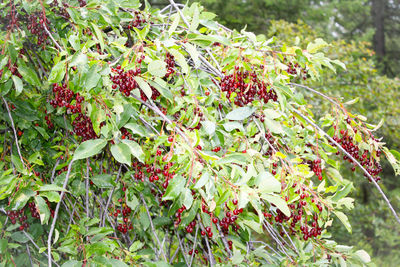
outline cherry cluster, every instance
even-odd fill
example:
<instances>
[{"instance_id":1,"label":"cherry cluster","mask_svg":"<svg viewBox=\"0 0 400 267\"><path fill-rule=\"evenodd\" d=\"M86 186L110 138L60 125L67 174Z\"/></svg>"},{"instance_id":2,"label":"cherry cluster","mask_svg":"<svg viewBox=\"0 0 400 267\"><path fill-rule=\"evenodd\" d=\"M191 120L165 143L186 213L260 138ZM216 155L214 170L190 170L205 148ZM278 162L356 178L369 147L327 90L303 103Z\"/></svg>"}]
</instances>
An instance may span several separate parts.
<instances>
[{"instance_id":1,"label":"cherry cluster","mask_svg":"<svg viewBox=\"0 0 400 267\"><path fill-rule=\"evenodd\" d=\"M139 88L139 87L138 83L134 80L134 77L140 75L141 71L140 66L134 70L124 71L120 65L115 68L111 69L114 74L110 78L113 83L112 88L115 89L119 88L119 91L129 98L132 90ZM160 95L160 94L154 87L150 85L152 92L152 100L156 100ZM145 93L140 89L141 100L147 101L148 99ZM137 60L142 60L143 56Z\"/></svg>"},{"instance_id":2,"label":"cherry cluster","mask_svg":"<svg viewBox=\"0 0 400 267\"><path fill-rule=\"evenodd\" d=\"M56 13L57 13L58 16L63 17L63 18L68 20L70 17L69 13L67 12L66 8L67 8L70 6L66 3L62 3L62 6L59 7L57 1L52 1L54 2L50 3L50 7L51 7L53 12Z\"/></svg>"},{"instance_id":3,"label":"cherry cluster","mask_svg":"<svg viewBox=\"0 0 400 267\"><path fill-rule=\"evenodd\" d=\"M308 70L304 68L302 68L298 63L292 64L294 63L290 62L287 65L288 69L287 70L288 73L293 75L296 76L298 74L300 74L301 78L304 80L308 79L307 78Z\"/></svg>"},{"instance_id":4,"label":"cherry cluster","mask_svg":"<svg viewBox=\"0 0 400 267\"><path fill-rule=\"evenodd\" d=\"M54 108L61 107L66 107L67 111L68 114L73 113L73 114L82 112L81 108L81 104L84 100L84 97L77 93L76 94L71 90L67 88L67 84L65 82L62 86L57 84L53 84L53 88L52 90L55 96L55 98L54 99L50 101L50 106L51 104ZM74 99L75 101L75 105L71 104Z\"/></svg>"},{"instance_id":5,"label":"cherry cluster","mask_svg":"<svg viewBox=\"0 0 400 267\"><path fill-rule=\"evenodd\" d=\"M322 174L321 163L321 159L317 159L313 161L309 160L308 159L307 163L309 166L313 171L320 181L322 180Z\"/></svg>"},{"instance_id":6,"label":"cherry cluster","mask_svg":"<svg viewBox=\"0 0 400 267\"><path fill-rule=\"evenodd\" d=\"M274 89L264 82L260 80L255 72L244 71L240 71L237 65L233 73L222 78L220 82L220 87L223 92L227 92L226 96L229 100L232 93L237 93L234 101L235 105L242 107L258 98L266 103L270 100L276 102L278 97Z\"/></svg>"},{"instance_id":7,"label":"cherry cluster","mask_svg":"<svg viewBox=\"0 0 400 267\"><path fill-rule=\"evenodd\" d=\"M74 120L72 124L74 128L74 133L78 136L82 137L82 142L92 139L97 139L98 137L95 132L93 128L93 125L91 119L87 116L80 113Z\"/></svg>"},{"instance_id":8,"label":"cherry cluster","mask_svg":"<svg viewBox=\"0 0 400 267\"><path fill-rule=\"evenodd\" d=\"M224 234L228 234L229 230L229 226L231 226L233 231L237 232L239 229L239 225L236 224L236 220L238 219L238 215L242 213L243 212L243 208L238 209L237 207L231 212L229 208L225 202L225 204L226 210L225 215L219 222L219 224L221 227L222 232L224 232ZM231 202L236 206L237 206L238 202L237 199L235 199Z\"/></svg>"},{"instance_id":9,"label":"cherry cluster","mask_svg":"<svg viewBox=\"0 0 400 267\"><path fill-rule=\"evenodd\" d=\"M133 136L132 135L126 128L122 127L120 130L122 134L121 139L124 139L133 140Z\"/></svg>"},{"instance_id":10,"label":"cherry cluster","mask_svg":"<svg viewBox=\"0 0 400 267\"><path fill-rule=\"evenodd\" d=\"M45 25L48 30L50 22L46 17L44 13L39 14L41 15L33 14L29 15L28 19L28 23L27 27L28 29L32 34L37 36L37 43L40 47L41 44L45 44L47 42L48 36L45 30Z\"/></svg>"},{"instance_id":11,"label":"cherry cluster","mask_svg":"<svg viewBox=\"0 0 400 267\"><path fill-rule=\"evenodd\" d=\"M129 217L132 211L130 207L128 207L125 203L121 206L123 207L122 211L121 209L117 209L114 214L116 220L121 213L122 217L123 223L118 224L117 229L120 232L124 234L126 234L128 230L132 230L133 228L133 226L131 222L129 222ZM119 199L119 202L122 202L122 199Z\"/></svg>"},{"instance_id":12,"label":"cherry cluster","mask_svg":"<svg viewBox=\"0 0 400 267\"><path fill-rule=\"evenodd\" d=\"M216 147L211 150L216 153L220 151L221 149L221 147L219 146Z\"/></svg>"},{"instance_id":13,"label":"cherry cluster","mask_svg":"<svg viewBox=\"0 0 400 267\"><path fill-rule=\"evenodd\" d=\"M299 195L300 199L295 202L288 205L291 212L291 214L289 217L282 213L281 209L276 209L276 216L268 212L263 212L264 217L272 224L274 220L277 223L290 222L290 234L293 235L301 233L305 242L308 238L320 236L322 232L322 228L318 224L318 216L316 213L313 215L308 215L305 209L307 205L306 199L310 198L309 194L304 192L299 189L294 192ZM322 206L316 202L315 198L312 198L311 201L315 206L319 212L322 212ZM293 189L298 185L293 183ZM288 202L288 196L284 199ZM286 233L282 232L280 233L282 236Z\"/></svg>"},{"instance_id":14,"label":"cherry cluster","mask_svg":"<svg viewBox=\"0 0 400 267\"><path fill-rule=\"evenodd\" d=\"M173 55L168 52L167 51L165 61L167 65L167 73L166 73L164 78L168 79L171 76L175 73L175 60Z\"/></svg>"},{"instance_id":15,"label":"cherry cluster","mask_svg":"<svg viewBox=\"0 0 400 267\"><path fill-rule=\"evenodd\" d=\"M22 78L22 76L19 72L18 70L18 66L15 64L11 65L9 61L6 66L10 71L12 75L16 76L20 78ZM2 76L3 70L2 68L0 77Z\"/></svg>"},{"instance_id":16,"label":"cherry cluster","mask_svg":"<svg viewBox=\"0 0 400 267\"><path fill-rule=\"evenodd\" d=\"M181 217L182 213L186 210L186 208L183 204L182 207L179 208L175 214L176 219L174 223L175 227L177 227L181 222ZM190 233L193 231L193 228L189 225L186 229L187 232ZM191 228L188 228L189 227Z\"/></svg>"},{"instance_id":17,"label":"cherry cluster","mask_svg":"<svg viewBox=\"0 0 400 267\"><path fill-rule=\"evenodd\" d=\"M47 114L47 110L45 110L44 113L46 114L44 118L45 118L46 122L47 125L49 129L50 129L54 128L54 124L52 123L50 114Z\"/></svg>"},{"instance_id":18,"label":"cherry cluster","mask_svg":"<svg viewBox=\"0 0 400 267\"><path fill-rule=\"evenodd\" d=\"M379 162L377 162L375 158L370 154L368 150L361 151L359 147L354 143L353 136L349 135L348 131L342 129L340 132L340 137L336 135L332 137L336 142L340 144L346 151L348 153L354 158L360 162L360 163L374 179L377 183L381 179L378 175L383 169ZM355 171L356 168L354 163L347 155L343 155L343 159L348 161L353 164L351 171ZM376 152L376 156L380 158L381 152L380 148ZM367 178L367 173L363 175ZM335 154L339 155L340 151ZM357 132L356 128L354 131ZM331 145L335 146L334 144Z\"/></svg>"},{"instance_id":19,"label":"cherry cluster","mask_svg":"<svg viewBox=\"0 0 400 267\"><path fill-rule=\"evenodd\" d=\"M135 11L134 14L135 14L135 18L129 23L128 28L129 29L133 28L134 27L138 28L140 27L147 22L147 21L144 16L140 11Z\"/></svg>"},{"instance_id":20,"label":"cherry cluster","mask_svg":"<svg viewBox=\"0 0 400 267\"><path fill-rule=\"evenodd\" d=\"M16 224L17 220L18 220L21 225L20 225L18 229L21 231L28 228L29 226L27 222L26 223L27 217L24 213L24 208L21 209L16 211L7 211L7 215L9 219L10 219L12 224Z\"/></svg>"},{"instance_id":21,"label":"cherry cluster","mask_svg":"<svg viewBox=\"0 0 400 267\"><path fill-rule=\"evenodd\" d=\"M15 8L14 1L10 1L10 10L5 17L5 22L6 20L9 24L7 26L7 30L12 30L19 27L19 22L16 15L17 15L16 9Z\"/></svg>"},{"instance_id":22,"label":"cherry cluster","mask_svg":"<svg viewBox=\"0 0 400 267\"><path fill-rule=\"evenodd\" d=\"M87 4L85 0L78 0L80 7L83 7L87 5Z\"/></svg>"},{"instance_id":23,"label":"cherry cluster","mask_svg":"<svg viewBox=\"0 0 400 267\"><path fill-rule=\"evenodd\" d=\"M39 219L40 217L38 210L37 210L35 202L29 202L28 204L29 210L30 208L31 216L34 218Z\"/></svg>"},{"instance_id":24,"label":"cherry cluster","mask_svg":"<svg viewBox=\"0 0 400 267\"><path fill-rule=\"evenodd\" d=\"M266 133L265 132L265 137L268 141L270 145L269 144L268 150L263 154L266 156L271 156L275 153L274 152L272 145L274 144L275 140L273 136L270 132Z\"/></svg>"}]
</instances>

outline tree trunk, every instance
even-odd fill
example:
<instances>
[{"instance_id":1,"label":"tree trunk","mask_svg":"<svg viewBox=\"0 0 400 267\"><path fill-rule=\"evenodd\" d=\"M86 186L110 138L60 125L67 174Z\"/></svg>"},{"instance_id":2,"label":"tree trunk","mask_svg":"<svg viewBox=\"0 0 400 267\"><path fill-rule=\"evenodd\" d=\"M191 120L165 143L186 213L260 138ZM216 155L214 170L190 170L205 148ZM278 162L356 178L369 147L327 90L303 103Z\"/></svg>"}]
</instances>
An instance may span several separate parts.
<instances>
[{"instance_id":1,"label":"tree trunk","mask_svg":"<svg viewBox=\"0 0 400 267\"><path fill-rule=\"evenodd\" d=\"M384 22L386 2L388 0L372 0L371 13L375 30L375 33L373 39L373 46L377 57L378 63L382 68L384 64L385 48L385 41Z\"/></svg>"}]
</instances>

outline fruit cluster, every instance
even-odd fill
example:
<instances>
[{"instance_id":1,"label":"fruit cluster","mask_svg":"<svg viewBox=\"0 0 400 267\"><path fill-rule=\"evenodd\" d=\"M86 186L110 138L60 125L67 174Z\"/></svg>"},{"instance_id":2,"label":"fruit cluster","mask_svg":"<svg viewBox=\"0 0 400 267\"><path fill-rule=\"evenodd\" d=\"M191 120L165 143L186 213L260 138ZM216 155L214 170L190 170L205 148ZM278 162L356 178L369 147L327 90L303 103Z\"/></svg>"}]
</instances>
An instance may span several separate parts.
<instances>
[{"instance_id":1,"label":"fruit cluster","mask_svg":"<svg viewBox=\"0 0 400 267\"><path fill-rule=\"evenodd\" d=\"M167 51L166 56L165 62L167 65L167 73L166 73L164 78L168 79L171 76L175 73L175 60L173 55L168 52Z\"/></svg>"},{"instance_id":2,"label":"fruit cluster","mask_svg":"<svg viewBox=\"0 0 400 267\"><path fill-rule=\"evenodd\" d=\"M53 84L53 88L52 90L55 96L54 100L50 100L50 106L51 104L54 108L61 107L66 107L67 111L68 114L73 113L73 114L82 112L81 105L84 100L84 97L79 95L79 93L75 93L71 90L67 88L67 84L65 82L62 86L57 84ZM75 99L75 105L71 104Z\"/></svg>"},{"instance_id":3,"label":"fruit cluster","mask_svg":"<svg viewBox=\"0 0 400 267\"><path fill-rule=\"evenodd\" d=\"M135 11L134 14L135 14L135 18L129 23L128 28L130 29L134 27L138 28L142 26L143 24L147 23L147 21L144 16L140 11Z\"/></svg>"},{"instance_id":4,"label":"fruit cluster","mask_svg":"<svg viewBox=\"0 0 400 267\"><path fill-rule=\"evenodd\" d=\"M233 73L222 78L220 82L220 87L223 92L227 92L226 96L229 100L231 96L234 92L236 95L234 101L235 105L242 107L250 103L258 98L266 103L271 100L276 102L278 97L274 89L264 82L260 80L255 72L244 71L240 71L237 65Z\"/></svg>"},{"instance_id":5,"label":"fruit cluster","mask_svg":"<svg viewBox=\"0 0 400 267\"><path fill-rule=\"evenodd\" d=\"M21 231L28 228L28 223L26 222L27 218L27 217L24 213L24 209L19 209L21 210L11 211L7 211L7 215L9 219L10 219L12 224L16 224L18 219L20 225L18 229Z\"/></svg>"},{"instance_id":6,"label":"fruit cluster","mask_svg":"<svg viewBox=\"0 0 400 267\"><path fill-rule=\"evenodd\" d=\"M74 128L74 133L78 136L82 137L82 142L92 139L97 139L98 137L94 131L91 119L87 116L80 113L74 120L72 124Z\"/></svg>"},{"instance_id":7,"label":"fruit cluster","mask_svg":"<svg viewBox=\"0 0 400 267\"><path fill-rule=\"evenodd\" d=\"M321 163L321 159L317 159L313 161L310 161L312 160L307 161L307 163L312 171L313 171L320 181L322 180L322 174Z\"/></svg>"},{"instance_id":8,"label":"fruit cluster","mask_svg":"<svg viewBox=\"0 0 400 267\"><path fill-rule=\"evenodd\" d=\"M342 129L340 132L340 137L337 135L333 136L333 139L343 147L346 151L348 153L354 158L360 162L360 163L374 179L377 183L381 179L378 175L383 169L379 162L370 154L368 150L362 150L355 144L352 136L346 131ZM354 163L347 155L343 155L343 159L348 161L353 164L351 171L355 171L356 168ZM377 150L375 155L379 158L381 154L381 150ZM340 153L339 151L335 154L339 155ZM363 175L367 178L367 173ZM357 132L356 128L354 131Z\"/></svg>"},{"instance_id":9,"label":"fruit cluster","mask_svg":"<svg viewBox=\"0 0 400 267\"><path fill-rule=\"evenodd\" d=\"M134 80L134 77L140 74L142 69L138 68L134 70L124 71L124 68L123 70L119 64L116 68L111 68L111 69L114 74L113 76L110 76L110 78L113 83L112 88L115 89L119 88L119 91L128 97L131 93L131 91L139 87L138 83Z\"/></svg>"},{"instance_id":10,"label":"fruit cluster","mask_svg":"<svg viewBox=\"0 0 400 267\"><path fill-rule=\"evenodd\" d=\"M39 46L46 43L47 42L48 36L45 30L45 25L48 30L50 22L46 17L44 13L39 14L41 15L33 14L29 15L28 19L28 23L27 27L28 29L32 34L37 36L37 43Z\"/></svg>"},{"instance_id":11,"label":"fruit cluster","mask_svg":"<svg viewBox=\"0 0 400 267\"><path fill-rule=\"evenodd\" d=\"M288 69L287 70L288 73L295 76L299 74L302 79L305 80L307 79L308 70L304 68L302 68L298 63L292 64L294 63L290 62L287 65Z\"/></svg>"},{"instance_id":12,"label":"fruit cluster","mask_svg":"<svg viewBox=\"0 0 400 267\"><path fill-rule=\"evenodd\" d=\"M290 216L286 216L280 209L276 209L275 216L268 211L263 212L264 217L273 225L274 221L277 223L290 222L290 226L289 227L291 235L295 235L301 233L305 242L308 238L320 236L322 232L322 228L318 225L318 214L314 213L313 215L304 209L308 204L306 200L310 198L310 195L304 191L303 187L294 192L301 197L293 203L287 205L291 212ZM317 202L316 198L312 198L311 202L319 212L322 212L322 206ZM293 188L297 187L297 183L293 184ZM286 202L290 198L286 197ZM282 237L285 232L281 232Z\"/></svg>"}]
</instances>

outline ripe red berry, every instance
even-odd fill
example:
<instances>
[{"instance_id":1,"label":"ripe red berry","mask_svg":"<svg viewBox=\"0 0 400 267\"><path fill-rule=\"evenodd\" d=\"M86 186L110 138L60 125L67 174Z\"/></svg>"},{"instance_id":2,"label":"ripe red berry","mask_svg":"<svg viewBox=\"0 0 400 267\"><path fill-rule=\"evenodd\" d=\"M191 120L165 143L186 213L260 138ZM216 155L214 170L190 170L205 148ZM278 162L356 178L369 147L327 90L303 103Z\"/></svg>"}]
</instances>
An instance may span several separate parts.
<instances>
[{"instance_id":1,"label":"ripe red berry","mask_svg":"<svg viewBox=\"0 0 400 267\"><path fill-rule=\"evenodd\" d=\"M233 199L232 202L235 206L236 205L238 204L238 200L237 199Z\"/></svg>"},{"instance_id":2,"label":"ripe red berry","mask_svg":"<svg viewBox=\"0 0 400 267\"><path fill-rule=\"evenodd\" d=\"M207 90L205 93L206 96L209 96L210 94L209 90L208 92Z\"/></svg>"},{"instance_id":3,"label":"ripe red berry","mask_svg":"<svg viewBox=\"0 0 400 267\"><path fill-rule=\"evenodd\" d=\"M169 142L173 142L174 137L173 136L169 136L168 139Z\"/></svg>"}]
</instances>

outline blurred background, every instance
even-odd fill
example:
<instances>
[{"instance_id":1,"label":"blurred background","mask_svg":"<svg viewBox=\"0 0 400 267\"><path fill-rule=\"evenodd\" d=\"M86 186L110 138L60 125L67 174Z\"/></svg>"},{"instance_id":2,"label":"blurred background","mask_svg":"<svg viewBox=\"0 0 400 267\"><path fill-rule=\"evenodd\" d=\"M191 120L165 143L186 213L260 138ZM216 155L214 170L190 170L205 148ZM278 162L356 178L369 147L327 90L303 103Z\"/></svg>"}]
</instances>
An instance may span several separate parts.
<instances>
[{"instance_id":1,"label":"blurred background","mask_svg":"<svg viewBox=\"0 0 400 267\"><path fill-rule=\"evenodd\" d=\"M368 118L368 123L379 124L383 118L383 124L377 131L376 136L382 136L389 149L400 150L400 0L323 0L319 1L305 0L200 0L206 11L216 13L218 22L238 31L246 27L246 31L251 31L266 39L277 37L271 46L279 46L286 44L297 45L303 48L311 41L319 37L333 44L325 52L331 59L338 59L346 64L347 70L338 69L337 74L327 70L320 81L316 82L309 81L307 85L345 102L356 98L355 103L345 107L352 113L362 114ZM343 178L353 181L354 189L350 196L356 199L354 210L347 212L353 228L352 234L348 233L338 220L330 231L338 243L355 246L359 249L365 249L372 257L374 265L389 266L398 266L400 261L400 228L377 192L360 173L352 173L348 165L343 163ZM400 178L394 176L394 172L387 162L382 162L384 168L381 185L396 209L400 211ZM309 96L314 109L329 113L330 106ZM153 7L161 8L169 4L169 0L147 0ZM399 159L400 153L392 151ZM177 3L187 3L176 0Z\"/></svg>"}]
</instances>

